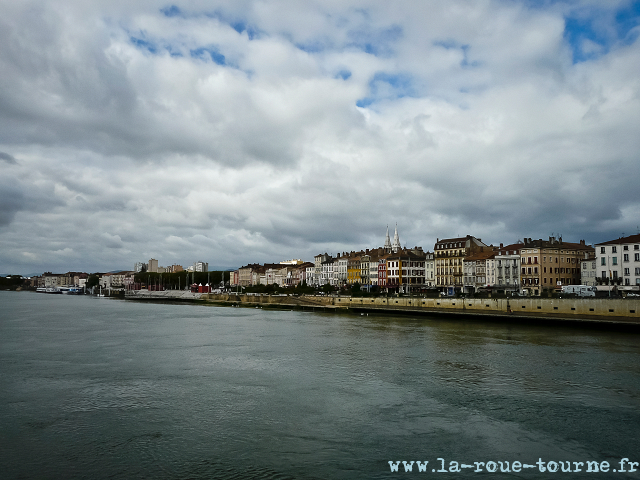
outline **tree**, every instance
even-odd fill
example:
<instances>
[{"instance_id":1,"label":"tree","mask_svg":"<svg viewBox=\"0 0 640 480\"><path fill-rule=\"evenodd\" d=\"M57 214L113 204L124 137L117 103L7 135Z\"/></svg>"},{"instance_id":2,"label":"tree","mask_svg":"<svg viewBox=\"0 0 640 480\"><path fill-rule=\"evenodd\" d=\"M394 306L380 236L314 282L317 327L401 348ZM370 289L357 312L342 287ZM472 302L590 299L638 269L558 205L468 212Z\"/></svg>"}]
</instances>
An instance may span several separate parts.
<instances>
[{"instance_id":1,"label":"tree","mask_svg":"<svg viewBox=\"0 0 640 480\"><path fill-rule=\"evenodd\" d=\"M89 276L87 280L86 285L87 288L91 288L98 285L99 283L99 279L98 275L93 274Z\"/></svg>"}]
</instances>

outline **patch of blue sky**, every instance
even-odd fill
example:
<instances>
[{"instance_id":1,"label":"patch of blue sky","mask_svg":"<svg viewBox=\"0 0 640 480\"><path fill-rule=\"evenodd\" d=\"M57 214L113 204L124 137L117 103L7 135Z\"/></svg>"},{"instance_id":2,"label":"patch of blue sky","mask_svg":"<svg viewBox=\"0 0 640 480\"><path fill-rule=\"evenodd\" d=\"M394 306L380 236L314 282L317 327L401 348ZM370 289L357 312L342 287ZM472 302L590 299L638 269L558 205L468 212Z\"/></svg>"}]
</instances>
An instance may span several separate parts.
<instances>
[{"instance_id":1,"label":"patch of blue sky","mask_svg":"<svg viewBox=\"0 0 640 480\"><path fill-rule=\"evenodd\" d=\"M194 58L206 61L211 60L215 63L223 66L227 64L225 56L218 51L215 47L198 47L200 48L190 50L190 54L192 58Z\"/></svg>"},{"instance_id":2,"label":"patch of blue sky","mask_svg":"<svg viewBox=\"0 0 640 480\"><path fill-rule=\"evenodd\" d=\"M437 40L433 42L433 46L438 46L447 49L456 49L464 47L458 42L452 39L446 39L444 40Z\"/></svg>"},{"instance_id":3,"label":"patch of blue sky","mask_svg":"<svg viewBox=\"0 0 640 480\"><path fill-rule=\"evenodd\" d=\"M632 44L638 37L640 21L640 0L635 0L614 11L606 11L606 4L587 11L583 9L565 17L565 23L564 38L571 48L573 63L579 63L597 58L608 53L615 44Z\"/></svg>"},{"instance_id":4,"label":"patch of blue sky","mask_svg":"<svg viewBox=\"0 0 640 480\"><path fill-rule=\"evenodd\" d=\"M371 55L385 57L394 54L393 44L403 36L403 29L399 26L395 25L385 29L376 31L360 30L349 31L348 35L350 42L347 46L352 46L358 48Z\"/></svg>"},{"instance_id":5,"label":"patch of blue sky","mask_svg":"<svg viewBox=\"0 0 640 480\"><path fill-rule=\"evenodd\" d=\"M183 17L185 16L183 12L175 5L171 5L160 9L160 12L167 17Z\"/></svg>"},{"instance_id":6,"label":"patch of blue sky","mask_svg":"<svg viewBox=\"0 0 640 480\"><path fill-rule=\"evenodd\" d=\"M322 52L326 49L326 45L322 42L318 40L319 41L313 41L305 43L297 43L295 44L297 48L303 51L311 54L316 53Z\"/></svg>"},{"instance_id":7,"label":"patch of blue sky","mask_svg":"<svg viewBox=\"0 0 640 480\"><path fill-rule=\"evenodd\" d=\"M156 44L142 38L135 37L130 35L130 41L139 49L148 51L149 53L156 54L158 51L158 47Z\"/></svg>"},{"instance_id":8,"label":"patch of blue sky","mask_svg":"<svg viewBox=\"0 0 640 480\"><path fill-rule=\"evenodd\" d=\"M356 101L357 107L365 108L376 102L383 100L393 100L406 97L418 97L420 93L414 79L411 75L402 73L394 74L383 72L377 72L369 82L369 95Z\"/></svg>"},{"instance_id":9,"label":"patch of blue sky","mask_svg":"<svg viewBox=\"0 0 640 480\"><path fill-rule=\"evenodd\" d=\"M615 19L618 38L625 44L631 44L638 38L640 22L640 0L635 0L628 7L620 10L616 14Z\"/></svg>"},{"instance_id":10,"label":"patch of blue sky","mask_svg":"<svg viewBox=\"0 0 640 480\"><path fill-rule=\"evenodd\" d=\"M437 40L433 42L433 46L438 46L444 48L448 50L457 49L461 50L463 57L460 62L460 66L464 68L474 68L480 66L480 63L469 59L469 55L470 45L466 44L462 44L452 39L447 39L443 40Z\"/></svg>"},{"instance_id":11,"label":"patch of blue sky","mask_svg":"<svg viewBox=\"0 0 640 480\"><path fill-rule=\"evenodd\" d=\"M461 49L463 53L463 58L460 63L461 66L467 68L474 68L480 66L480 62L472 60L470 62L469 57L469 45L462 45Z\"/></svg>"},{"instance_id":12,"label":"patch of blue sky","mask_svg":"<svg viewBox=\"0 0 640 480\"><path fill-rule=\"evenodd\" d=\"M602 54L609 52L610 42L605 33L601 30L596 28L594 24L594 18L566 18L565 23L564 38L570 46L572 51L573 64L597 58Z\"/></svg>"},{"instance_id":13,"label":"patch of blue sky","mask_svg":"<svg viewBox=\"0 0 640 480\"><path fill-rule=\"evenodd\" d=\"M336 74L335 78L340 78L343 80L348 80L352 75L351 71L347 70L341 70Z\"/></svg>"},{"instance_id":14,"label":"patch of blue sky","mask_svg":"<svg viewBox=\"0 0 640 480\"><path fill-rule=\"evenodd\" d=\"M218 20L220 22L228 25L240 34L246 33L249 39L252 40L258 37L260 33L256 27L246 22L245 20L237 18L233 18L217 10L216 11L203 13L202 15L206 17Z\"/></svg>"},{"instance_id":15,"label":"patch of blue sky","mask_svg":"<svg viewBox=\"0 0 640 480\"><path fill-rule=\"evenodd\" d=\"M130 34L129 37L131 43L140 50L147 52L153 55L159 55L165 53L169 53L170 56L175 57L182 57L183 53L181 49L175 45L162 41L155 41L147 38L143 31L138 34Z\"/></svg>"},{"instance_id":16,"label":"patch of blue sky","mask_svg":"<svg viewBox=\"0 0 640 480\"><path fill-rule=\"evenodd\" d=\"M258 33L257 29L243 21L233 21L227 22L237 33L241 34L246 32L247 35L250 41L257 37Z\"/></svg>"},{"instance_id":17,"label":"patch of blue sky","mask_svg":"<svg viewBox=\"0 0 640 480\"><path fill-rule=\"evenodd\" d=\"M366 97L356 101L356 106L360 108L366 108L371 105L374 101L375 100L371 97Z\"/></svg>"},{"instance_id":18,"label":"patch of blue sky","mask_svg":"<svg viewBox=\"0 0 640 480\"><path fill-rule=\"evenodd\" d=\"M250 25L245 21L240 19L233 19L219 11L207 12L186 12L175 5L171 5L160 9L160 12L165 16L171 18L175 17L190 18L205 17L215 19L228 25L240 34L247 32L246 33L249 39L252 40L257 37L259 32L254 26Z\"/></svg>"}]
</instances>

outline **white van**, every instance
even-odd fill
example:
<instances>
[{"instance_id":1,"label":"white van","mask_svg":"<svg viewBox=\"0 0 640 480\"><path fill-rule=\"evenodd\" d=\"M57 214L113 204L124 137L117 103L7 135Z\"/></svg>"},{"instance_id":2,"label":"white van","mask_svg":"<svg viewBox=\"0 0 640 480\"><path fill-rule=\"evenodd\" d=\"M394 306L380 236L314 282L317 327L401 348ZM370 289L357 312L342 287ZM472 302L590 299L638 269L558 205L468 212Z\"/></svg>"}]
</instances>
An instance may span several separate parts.
<instances>
[{"instance_id":1,"label":"white van","mask_svg":"<svg viewBox=\"0 0 640 480\"><path fill-rule=\"evenodd\" d=\"M581 297L595 297L596 288L591 286L579 285L571 285L567 286L562 286L562 294L574 294Z\"/></svg>"}]
</instances>

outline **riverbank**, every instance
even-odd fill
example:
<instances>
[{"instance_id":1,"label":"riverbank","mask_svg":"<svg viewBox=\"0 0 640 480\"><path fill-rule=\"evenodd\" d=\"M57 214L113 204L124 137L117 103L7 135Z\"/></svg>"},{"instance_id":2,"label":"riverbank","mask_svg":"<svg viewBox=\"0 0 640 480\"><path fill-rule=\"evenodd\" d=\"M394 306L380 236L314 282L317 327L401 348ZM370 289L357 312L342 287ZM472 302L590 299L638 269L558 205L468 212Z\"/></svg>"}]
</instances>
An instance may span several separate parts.
<instances>
[{"instance_id":1,"label":"riverbank","mask_svg":"<svg viewBox=\"0 0 640 480\"><path fill-rule=\"evenodd\" d=\"M401 297L380 297L308 296L276 295L202 294L202 300L215 304L283 308L294 308L331 311L340 310L359 312L377 312L429 315L437 314L530 319L550 319L568 321L640 325L640 300L633 299L573 298L554 299L540 298L483 299Z\"/></svg>"}]
</instances>

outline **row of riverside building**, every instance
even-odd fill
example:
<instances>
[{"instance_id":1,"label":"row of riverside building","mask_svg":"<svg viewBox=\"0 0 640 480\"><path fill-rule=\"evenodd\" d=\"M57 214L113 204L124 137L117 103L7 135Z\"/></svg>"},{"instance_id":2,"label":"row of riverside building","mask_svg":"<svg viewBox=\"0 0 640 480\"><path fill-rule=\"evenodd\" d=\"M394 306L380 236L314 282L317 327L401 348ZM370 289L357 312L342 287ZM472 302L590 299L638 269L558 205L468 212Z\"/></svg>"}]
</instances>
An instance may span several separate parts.
<instances>
[{"instance_id":1,"label":"row of riverside building","mask_svg":"<svg viewBox=\"0 0 640 480\"><path fill-rule=\"evenodd\" d=\"M637 292L640 288L640 234L617 239L592 246L581 240L577 243L566 242L561 238L551 237L547 240L527 238L512 244L488 245L472 235L457 238L437 239L432 252L424 251L422 247L401 248L396 226L393 244L390 240L388 227L384 247L339 253L335 256L325 253L314 256L314 262L294 260L273 264L250 264L233 271L230 284L241 287L276 284L282 287L292 287L304 283L311 286L331 285L335 289L358 284L364 290L410 294L436 290L448 295L493 291L497 293L516 293L537 296L543 293L558 290L567 285L584 285L607 289L615 285L620 291Z\"/></svg>"},{"instance_id":2,"label":"row of riverside building","mask_svg":"<svg viewBox=\"0 0 640 480\"><path fill-rule=\"evenodd\" d=\"M564 285L585 285L608 291L614 284L618 290L637 293L640 289L640 234L623 237L590 246L583 239L577 243L564 242L562 238L551 237L547 240L526 238L513 244L495 246L486 244L472 235L457 238L437 239L432 252L424 251L422 247L401 248L397 227L392 243L387 230L384 247L341 253L334 256L325 253L314 256L314 262L289 260L275 264L250 264L233 271L230 280L231 287L277 284L282 287L294 287L303 283L319 287L328 284L336 289L357 284L364 290L374 290L390 293L418 293L437 290L446 294L473 293L485 290L501 293L515 292L534 296L558 289ZM88 273L72 272L57 274L47 272L40 276L28 279L31 287L83 286L88 278ZM98 274L102 288L138 289L142 286L134 283L135 271ZM152 259L145 266L149 273L162 271ZM203 262L196 262L191 270L206 272L208 265ZM147 285L151 289L162 288L162 285Z\"/></svg>"}]
</instances>

